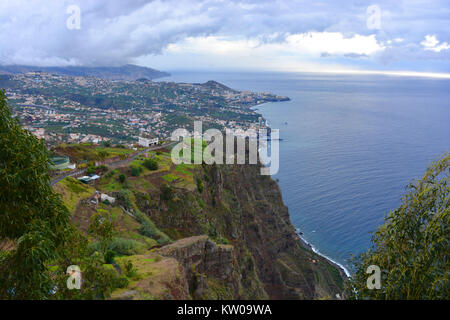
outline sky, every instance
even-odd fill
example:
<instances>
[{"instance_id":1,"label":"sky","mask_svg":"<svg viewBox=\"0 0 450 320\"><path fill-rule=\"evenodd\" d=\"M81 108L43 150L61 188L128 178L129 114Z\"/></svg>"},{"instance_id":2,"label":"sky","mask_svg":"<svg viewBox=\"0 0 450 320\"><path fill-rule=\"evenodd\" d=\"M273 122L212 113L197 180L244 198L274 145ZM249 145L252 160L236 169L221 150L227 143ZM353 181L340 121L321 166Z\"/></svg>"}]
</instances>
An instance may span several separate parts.
<instances>
[{"instance_id":1,"label":"sky","mask_svg":"<svg viewBox=\"0 0 450 320\"><path fill-rule=\"evenodd\" d=\"M81 65L86 66L111 66L131 63L163 70L190 70L316 72L378 73L450 77L450 1L417 0L377 1L353 1L339 0L315 1L275 0L269 1L195 0L155 0L0 0L0 64L17 64L47 66Z\"/></svg>"}]
</instances>

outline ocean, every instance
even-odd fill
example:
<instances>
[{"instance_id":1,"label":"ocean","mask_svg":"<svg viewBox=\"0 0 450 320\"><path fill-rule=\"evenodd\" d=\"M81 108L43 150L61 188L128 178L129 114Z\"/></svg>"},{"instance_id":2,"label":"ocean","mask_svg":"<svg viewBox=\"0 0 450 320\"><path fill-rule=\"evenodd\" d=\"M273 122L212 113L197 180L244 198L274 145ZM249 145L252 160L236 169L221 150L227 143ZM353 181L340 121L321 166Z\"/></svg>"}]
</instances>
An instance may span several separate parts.
<instances>
[{"instance_id":1,"label":"ocean","mask_svg":"<svg viewBox=\"0 0 450 320\"><path fill-rule=\"evenodd\" d=\"M204 82L208 80L215 80L237 90L266 91L291 97L291 101L263 104L255 108L267 121L270 128L280 129L280 170L273 178L277 179L281 188L284 202L288 206L292 223L301 232L304 239L313 245L316 250L348 269L350 254L357 255L370 247L371 233L382 224L389 211L398 207L409 183L423 175L428 165L450 150L450 80L372 75L338 75L334 74L205 72L172 71L172 76L160 80L183 82Z\"/></svg>"}]
</instances>

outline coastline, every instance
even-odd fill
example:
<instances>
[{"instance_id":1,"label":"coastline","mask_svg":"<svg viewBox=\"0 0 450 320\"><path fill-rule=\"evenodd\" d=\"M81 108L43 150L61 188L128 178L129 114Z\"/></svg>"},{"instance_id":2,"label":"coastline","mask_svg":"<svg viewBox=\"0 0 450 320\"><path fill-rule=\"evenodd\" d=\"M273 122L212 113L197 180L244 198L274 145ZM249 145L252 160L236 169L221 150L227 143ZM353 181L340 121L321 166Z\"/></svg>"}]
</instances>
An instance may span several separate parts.
<instances>
[{"instance_id":1,"label":"coastline","mask_svg":"<svg viewBox=\"0 0 450 320\"><path fill-rule=\"evenodd\" d=\"M306 248L313 251L316 254L324 258L325 259L341 271L341 273L347 277L347 278L351 277L351 274L347 268L340 263L336 261L324 254L319 251L313 244L306 240L306 239L301 233L299 229L294 226L297 235L301 244L302 245ZM251 107L249 108L253 111L261 116L261 117L265 122L267 127L271 128L270 127L267 120L259 113L257 108L263 105L269 103L273 103L271 102L263 102L265 103L258 104ZM277 183L280 189L281 191L281 188L278 183ZM258 149L258 152L260 152L260 149Z\"/></svg>"},{"instance_id":2,"label":"coastline","mask_svg":"<svg viewBox=\"0 0 450 320\"><path fill-rule=\"evenodd\" d=\"M348 278L352 277L348 269L338 262L335 261L331 258L320 252L314 245L307 241L303 235L301 233L298 228L295 228L297 236L298 236L300 242L305 248L309 249L318 255L322 257L328 261L333 265L339 269L347 278Z\"/></svg>"}]
</instances>

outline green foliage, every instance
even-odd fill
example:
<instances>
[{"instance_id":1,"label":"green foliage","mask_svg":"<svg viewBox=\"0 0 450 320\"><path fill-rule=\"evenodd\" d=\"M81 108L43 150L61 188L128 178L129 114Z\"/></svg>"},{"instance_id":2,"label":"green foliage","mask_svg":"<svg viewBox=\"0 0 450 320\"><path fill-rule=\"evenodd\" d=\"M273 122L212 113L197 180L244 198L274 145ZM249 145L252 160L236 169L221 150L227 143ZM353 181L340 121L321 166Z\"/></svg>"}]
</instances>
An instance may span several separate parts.
<instances>
[{"instance_id":1,"label":"green foliage","mask_svg":"<svg viewBox=\"0 0 450 320\"><path fill-rule=\"evenodd\" d=\"M448 260L449 252L450 218L450 188L449 184L450 154L445 154L442 159L431 166L421 180L410 184L408 193L404 196L402 205L387 216L386 223L375 232L372 239L373 247L355 259L354 264L355 273L346 285L346 298L354 299L450 299L450 266ZM368 276L365 272L369 265L378 265L381 270L381 289L368 289L366 285Z\"/></svg>"},{"instance_id":2,"label":"green foliage","mask_svg":"<svg viewBox=\"0 0 450 320\"><path fill-rule=\"evenodd\" d=\"M93 165L89 165L86 169L86 174L90 175L95 173L96 171L96 167Z\"/></svg>"},{"instance_id":3,"label":"green foliage","mask_svg":"<svg viewBox=\"0 0 450 320\"><path fill-rule=\"evenodd\" d=\"M137 276L137 272L134 267L132 262L129 260L127 260L125 264L125 275L130 278L132 278Z\"/></svg>"},{"instance_id":4,"label":"green foliage","mask_svg":"<svg viewBox=\"0 0 450 320\"><path fill-rule=\"evenodd\" d=\"M160 188L161 192L160 197L161 200L168 201L172 199L173 197L173 190L170 186L166 184L162 184Z\"/></svg>"},{"instance_id":5,"label":"green foliage","mask_svg":"<svg viewBox=\"0 0 450 320\"><path fill-rule=\"evenodd\" d=\"M109 178L113 176L114 176L114 174L118 171L114 170L112 170L108 172L105 176L105 178Z\"/></svg>"},{"instance_id":6,"label":"green foliage","mask_svg":"<svg viewBox=\"0 0 450 320\"><path fill-rule=\"evenodd\" d=\"M0 91L0 169L0 239L16 240L16 247L8 251L0 251L0 299L93 299L106 298L115 287L123 286L127 280L122 280L115 270L106 270L103 266L103 255L96 253L91 255L86 238L70 224L68 211L58 194L54 192L50 185L49 168L49 154L43 142L22 128L16 119L13 119L6 103L4 92ZM81 290L68 290L66 283L68 277L66 270L69 265L80 265L83 277ZM66 182L70 190L79 194L83 188L78 185L78 181L68 178ZM104 240L108 238L107 233L100 232ZM97 225L98 232L104 227Z\"/></svg>"},{"instance_id":7,"label":"green foliage","mask_svg":"<svg viewBox=\"0 0 450 320\"><path fill-rule=\"evenodd\" d=\"M158 164L155 160L151 159L146 159L145 161L144 159L143 165L148 169L154 171L158 169Z\"/></svg>"},{"instance_id":8,"label":"green foliage","mask_svg":"<svg viewBox=\"0 0 450 320\"><path fill-rule=\"evenodd\" d=\"M100 160L105 160L109 155L110 154L106 151L104 150L102 150L98 152L98 157L99 155Z\"/></svg>"},{"instance_id":9,"label":"green foliage","mask_svg":"<svg viewBox=\"0 0 450 320\"><path fill-rule=\"evenodd\" d=\"M128 239L119 237L114 237L109 244L107 249L112 251L118 255L134 255L144 251L145 249L145 245L139 242L132 239ZM100 244L99 242L94 242L89 246L92 251L101 251Z\"/></svg>"},{"instance_id":10,"label":"green foliage","mask_svg":"<svg viewBox=\"0 0 450 320\"><path fill-rule=\"evenodd\" d=\"M53 281L58 289L55 294L50 297L52 299L103 299L108 297L111 292L121 284L120 275L113 269L104 268L104 257L98 252L91 254L87 244L87 240L77 229L71 235L67 244L62 250L64 253L64 258L58 261L58 270L54 272ZM81 290L69 290L66 285L67 278L66 269L68 265L77 265L81 268L82 278Z\"/></svg>"},{"instance_id":11,"label":"green foliage","mask_svg":"<svg viewBox=\"0 0 450 320\"><path fill-rule=\"evenodd\" d=\"M88 166L86 170L86 174L90 175L91 174L100 173L108 171L108 166L104 165L96 166L92 164Z\"/></svg>"},{"instance_id":12,"label":"green foliage","mask_svg":"<svg viewBox=\"0 0 450 320\"><path fill-rule=\"evenodd\" d=\"M86 185L83 184L78 180L72 177L67 177L64 182L65 184L72 193L78 194L86 192Z\"/></svg>"},{"instance_id":13,"label":"green foliage","mask_svg":"<svg viewBox=\"0 0 450 320\"><path fill-rule=\"evenodd\" d=\"M107 250L104 256L105 263L110 264L114 262L115 252L112 250Z\"/></svg>"},{"instance_id":14,"label":"green foliage","mask_svg":"<svg viewBox=\"0 0 450 320\"><path fill-rule=\"evenodd\" d=\"M196 179L197 184L197 188L200 193L202 193L204 189L204 186L202 181L198 176Z\"/></svg>"},{"instance_id":15,"label":"green foliage","mask_svg":"<svg viewBox=\"0 0 450 320\"><path fill-rule=\"evenodd\" d=\"M111 218L107 212L103 212L104 210L99 209L100 212L96 213L91 216L91 222L88 229L88 233L94 236L99 241L100 245L101 254L106 255L107 250L110 243L113 237L113 226L111 222Z\"/></svg>"},{"instance_id":16,"label":"green foliage","mask_svg":"<svg viewBox=\"0 0 450 320\"><path fill-rule=\"evenodd\" d=\"M122 183L124 183L126 179L126 176L124 174L120 174L119 177L119 181Z\"/></svg>"},{"instance_id":17,"label":"green foliage","mask_svg":"<svg viewBox=\"0 0 450 320\"><path fill-rule=\"evenodd\" d=\"M131 168L131 175L136 177L139 176L142 170L142 168L141 167L133 166Z\"/></svg>"},{"instance_id":18,"label":"green foliage","mask_svg":"<svg viewBox=\"0 0 450 320\"><path fill-rule=\"evenodd\" d=\"M138 221L141 225L139 231L142 235L146 236L155 240L160 244L164 244L170 242L170 238L163 232L159 230L151 220L134 205L131 199L132 193L128 190L121 190L117 197L118 202L122 205L129 210L131 210Z\"/></svg>"},{"instance_id":19,"label":"green foliage","mask_svg":"<svg viewBox=\"0 0 450 320\"><path fill-rule=\"evenodd\" d=\"M179 177L173 174L169 173L170 174L167 174L163 176L161 177L168 182L171 182L179 179Z\"/></svg>"},{"instance_id":20,"label":"green foliage","mask_svg":"<svg viewBox=\"0 0 450 320\"><path fill-rule=\"evenodd\" d=\"M53 190L50 185L49 168L49 154L43 142L22 128L17 120L12 118L11 113L7 105L4 92L0 90L0 208L0 239L8 238L17 240L17 248L0 254L0 299L44 299L50 297L53 286L50 272L45 264L60 257L59 247L63 246L72 229L69 223L69 213L59 196Z\"/></svg>"}]
</instances>

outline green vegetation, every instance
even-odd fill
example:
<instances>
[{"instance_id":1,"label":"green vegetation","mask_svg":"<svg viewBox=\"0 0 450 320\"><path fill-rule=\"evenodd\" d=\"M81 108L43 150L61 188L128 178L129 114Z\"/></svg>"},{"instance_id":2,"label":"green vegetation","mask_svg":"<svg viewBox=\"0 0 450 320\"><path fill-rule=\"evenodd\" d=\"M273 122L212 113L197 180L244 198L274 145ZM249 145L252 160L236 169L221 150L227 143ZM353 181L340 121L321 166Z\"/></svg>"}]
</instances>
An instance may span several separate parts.
<instances>
[{"instance_id":1,"label":"green vegetation","mask_svg":"<svg viewBox=\"0 0 450 320\"><path fill-rule=\"evenodd\" d=\"M135 177L137 177L141 174L142 170L142 167L135 166L131 166L131 175Z\"/></svg>"},{"instance_id":2,"label":"green vegetation","mask_svg":"<svg viewBox=\"0 0 450 320\"><path fill-rule=\"evenodd\" d=\"M155 160L151 159L146 159L145 161L144 159L143 165L148 169L152 171L158 170L158 164Z\"/></svg>"},{"instance_id":3,"label":"green vegetation","mask_svg":"<svg viewBox=\"0 0 450 320\"><path fill-rule=\"evenodd\" d=\"M98 213L91 215L91 222L89 227L88 232L92 235L98 240L100 247L100 251L103 255L107 255L108 247L113 237L113 226L111 222L111 218L109 214L103 209L98 209Z\"/></svg>"},{"instance_id":4,"label":"green vegetation","mask_svg":"<svg viewBox=\"0 0 450 320\"><path fill-rule=\"evenodd\" d=\"M132 255L136 254L141 253L146 249L144 245L142 243L132 239L129 239L118 237L112 240L108 249L113 251L117 254L120 255Z\"/></svg>"},{"instance_id":5,"label":"green vegetation","mask_svg":"<svg viewBox=\"0 0 450 320\"><path fill-rule=\"evenodd\" d=\"M450 155L446 153L441 160L433 164L426 172L422 179L410 184L408 193L404 196L402 205L387 216L386 223L375 232L372 239L373 247L358 257L354 263L355 273L347 284L346 293L348 299L450 299L450 267L448 259L449 250L450 218L450 188L449 183L450 161ZM381 270L381 289L368 289L366 283L369 276L366 272L369 265L377 265Z\"/></svg>"},{"instance_id":6,"label":"green vegetation","mask_svg":"<svg viewBox=\"0 0 450 320\"><path fill-rule=\"evenodd\" d=\"M201 193L202 193L204 188L202 180L198 177L196 179L198 192Z\"/></svg>"},{"instance_id":7,"label":"green vegetation","mask_svg":"<svg viewBox=\"0 0 450 320\"><path fill-rule=\"evenodd\" d=\"M189 169L193 168L193 165L185 164L179 164L178 166L177 164L176 171L182 173L184 173L183 174L192 176L193 174Z\"/></svg>"},{"instance_id":8,"label":"green vegetation","mask_svg":"<svg viewBox=\"0 0 450 320\"><path fill-rule=\"evenodd\" d=\"M166 201L168 201L172 199L173 197L173 190L169 185L165 184L164 184L162 185L161 186L161 190L160 199Z\"/></svg>"},{"instance_id":9,"label":"green vegetation","mask_svg":"<svg viewBox=\"0 0 450 320\"><path fill-rule=\"evenodd\" d=\"M179 177L174 175L175 174L168 173L170 174L167 174L161 177L168 182L171 182L176 180L180 178Z\"/></svg>"},{"instance_id":10,"label":"green vegetation","mask_svg":"<svg viewBox=\"0 0 450 320\"><path fill-rule=\"evenodd\" d=\"M118 195L118 200L124 207L133 212L133 214L141 225L139 229L139 233L152 239L156 240L158 244L164 244L170 242L170 238L163 232L159 230L151 220L143 213L138 209L134 202L134 196L131 191L125 189L120 191Z\"/></svg>"},{"instance_id":11,"label":"green vegetation","mask_svg":"<svg viewBox=\"0 0 450 320\"><path fill-rule=\"evenodd\" d=\"M99 161L111 158L120 157L118 158L124 159L130 154L134 152L134 150L130 149L114 147L96 146L91 143L83 143L81 144L62 144L58 146L54 149L55 152L69 156L72 160L78 163L82 163L84 161Z\"/></svg>"},{"instance_id":12,"label":"green vegetation","mask_svg":"<svg viewBox=\"0 0 450 320\"><path fill-rule=\"evenodd\" d=\"M66 178L57 183L54 188L56 192L58 192L62 197L64 204L68 208L70 213L74 212L79 201L93 195L95 189L90 186L79 181L78 179L70 177L66 177Z\"/></svg>"},{"instance_id":13,"label":"green vegetation","mask_svg":"<svg viewBox=\"0 0 450 320\"><path fill-rule=\"evenodd\" d=\"M22 128L17 120L12 118L6 100L4 92L0 90L0 150L0 185L0 239L8 238L17 240L17 247L10 251L0 251L0 298L7 299L39 299L48 297L53 285L50 272L47 267L47 263L59 256L58 250L67 241L67 234L71 232L72 228L69 222L69 212L60 197L52 190L48 173L49 169L49 154L43 142Z\"/></svg>"},{"instance_id":14,"label":"green vegetation","mask_svg":"<svg viewBox=\"0 0 450 320\"><path fill-rule=\"evenodd\" d=\"M5 99L4 93L0 90L0 150L0 180L2 187L0 191L0 242L7 241L11 243L10 247L0 249L0 299L101 299L109 296L113 289L126 287L128 280L120 276L104 264L112 259L111 252L103 255L88 248L88 239L69 223L69 211L63 203L70 204L72 209L80 199L91 194L90 187L80 184L76 179L66 178L54 187L63 194L63 199L51 188L49 173L49 154L43 142L20 127L18 121L12 118ZM109 242L109 228L103 217L95 216L91 230L98 238L102 248L107 248L104 244ZM83 276L83 283L80 290L69 290L66 285L68 276L66 272L69 265L79 265Z\"/></svg>"}]
</instances>

